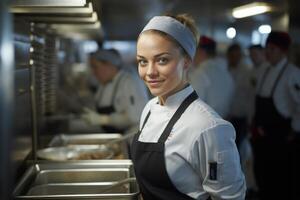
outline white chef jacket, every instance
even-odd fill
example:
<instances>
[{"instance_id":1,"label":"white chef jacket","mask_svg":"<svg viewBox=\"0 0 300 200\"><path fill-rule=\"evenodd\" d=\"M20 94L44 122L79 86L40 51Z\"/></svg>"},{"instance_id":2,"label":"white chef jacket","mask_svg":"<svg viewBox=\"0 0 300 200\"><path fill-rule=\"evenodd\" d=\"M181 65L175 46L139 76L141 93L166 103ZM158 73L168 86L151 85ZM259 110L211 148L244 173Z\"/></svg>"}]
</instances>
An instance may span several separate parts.
<instances>
[{"instance_id":1,"label":"white chef jacket","mask_svg":"<svg viewBox=\"0 0 300 200\"><path fill-rule=\"evenodd\" d=\"M98 107L109 106L112 104L116 110L116 112L110 115L111 122L110 125L113 125L118 128L126 128L136 125L138 125L139 121L139 116L141 115L142 111L148 100L148 95L145 86L142 82L137 80L133 75L128 72L124 70L120 70L113 79L112 81L103 86L100 85L97 92L95 96L96 103ZM113 90L119 79L120 81L117 90L116 88L116 93L114 101L112 103L113 97Z\"/></svg>"},{"instance_id":2,"label":"white chef jacket","mask_svg":"<svg viewBox=\"0 0 300 200\"><path fill-rule=\"evenodd\" d=\"M300 131L300 68L291 63L289 63L286 70L282 73L284 73L278 83L273 96L274 103L277 110L280 114L287 118L291 118L292 122L292 129L298 132ZM269 70L265 77L264 82L262 86L263 73L261 74L258 80L257 88L257 92L260 96L265 97L270 97L272 89L275 83L277 77L287 61L287 58L283 58L276 66L269 65Z\"/></svg>"},{"instance_id":3,"label":"white chef jacket","mask_svg":"<svg viewBox=\"0 0 300 200\"><path fill-rule=\"evenodd\" d=\"M206 200L210 194L213 199L244 199L246 187L245 183L244 176L241 170L239 155L235 143L235 131L232 125L218 116L208 105L198 98L186 110L174 126L165 144L165 157L167 173L175 187L181 192L195 199L202 200ZM158 98L156 97L149 101L145 107L141 116L140 129L150 109L151 113L138 139L140 142L157 142L167 124L177 109L186 97L193 92L193 88L190 86L167 98L164 106L158 104ZM209 167L212 162L217 162L217 180L210 180Z\"/></svg>"},{"instance_id":4,"label":"white chef jacket","mask_svg":"<svg viewBox=\"0 0 300 200\"><path fill-rule=\"evenodd\" d=\"M266 66L267 68L269 64L266 62L264 62L257 66L252 65L250 81L251 88L249 90L249 102L251 102L251 103L249 107L249 123L251 123L255 113L255 94L257 89L258 79L261 78L262 74L265 72ZM251 98L251 101L250 100Z\"/></svg>"},{"instance_id":5,"label":"white chef jacket","mask_svg":"<svg viewBox=\"0 0 300 200\"><path fill-rule=\"evenodd\" d=\"M190 75L190 80L191 84L196 91L200 98L215 110L220 116L224 117L228 116L233 95L234 91L234 83L231 75L226 68L226 63L220 59L212 58L205 61L198 66Z\"/></svg>"},{"instance_id":6,"label":"white chef jacket","mask_svg":"<svg viewBox=\"0 0 300 200\"><path fill-rule=\"evenodd\" d=\"M251 82L251 78L252 72L250 66L249 66L242 61L241 61L237 67L235 68L230 68L229 66L229 71L234 79L235 89L234 95L231 107L230 112L231 117L244 118L248 119L250 121L251 112L252 104L255 93L255 92L252 88Z\"/></svg>"}]
</instances>

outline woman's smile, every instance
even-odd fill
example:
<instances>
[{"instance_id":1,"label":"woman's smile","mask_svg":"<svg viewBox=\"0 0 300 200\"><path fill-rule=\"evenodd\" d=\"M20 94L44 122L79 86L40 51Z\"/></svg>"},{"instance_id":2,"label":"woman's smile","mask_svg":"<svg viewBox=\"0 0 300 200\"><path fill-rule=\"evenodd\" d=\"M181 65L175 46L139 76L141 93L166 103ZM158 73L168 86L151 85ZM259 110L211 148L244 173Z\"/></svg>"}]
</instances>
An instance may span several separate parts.
<instances>
[{"instance_id":1,"label":"woman's smile","mask_svg":"<svg viewBox=\"0 0 300 200\"><path fill-rule=\"evenodd\" d=\"M156 88L160 87L163 83L165 81L161 80L147 80L147 85L152 88Z\"/></svg>"}]
</instances>

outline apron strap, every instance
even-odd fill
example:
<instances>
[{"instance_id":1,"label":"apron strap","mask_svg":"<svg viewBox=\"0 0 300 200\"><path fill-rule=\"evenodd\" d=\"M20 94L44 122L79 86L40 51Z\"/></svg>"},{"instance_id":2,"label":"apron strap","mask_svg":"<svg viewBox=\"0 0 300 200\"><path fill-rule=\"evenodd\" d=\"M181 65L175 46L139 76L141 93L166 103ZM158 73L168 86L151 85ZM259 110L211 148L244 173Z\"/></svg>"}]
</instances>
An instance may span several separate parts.
<instances>
[{"instance_id":1,"label":"apron strap","mask_svg":"<svg viewBox=\"0 0 300 200\"><path fill-rule=\"evenodd\" d=\"M144 121L140 131L142 131L146 123L147 122L149 117L151 113L151 111L149 111Z\"/></svg>"},{"instance_id":2,"label":"apron strap","mask_svg":"<svg viewBox=\"0 0 300 200\"><path fill-rule=\"evenodd\" d=\"M279 74L276 79L275 82L275 83L272 88L270 96L272 97L277 86L279 81L281 78L283 74L283 73L287 67L289 63L288 60L284 65L284 66L279 73ZM260 85L258 90L258 94L260 94L260 90L261 91L266 79L267 75L268 75L271 68L271 66L266 69L264 74Z\"/></svg>"},{"instance_id":3,"label":"apron strap","mask_svg":"<svg viewBox=\"0 0 300 200\"><path fill-rule=\"evenodd\" d=\"M274 93L276 88L277 88L278 83L284 73L285 69L287 69L287 67L289 63L288 61L287 61L284 66L281 70L279 75L277 77L274 85L271 92L271 97L272 97Z\"/></svg>"},{"instance_id":4,"label":"apron strap","mask_svg":"<svg viewBox=\"0 0 300 200\"><path fill-rule=\"evenodd\" d=\"M258 95L262 89L263 84L264 85L266 77L269 72L271 68L271 66L269 66L265 71L263 75L262 80L258 89Z\"/></svg>"},{"instance_id":5,"label":"apron strap","mask_svg":"<svg viewBox=\"0 0 300 200\"><path fill-rule=\"evenodd\" d=\"M192 102L198 98L196 91L193 91L183 102L176 111L174 115L173 115L171 119L164 130L158 141L158 143L164 143L166 141L170 134L173 127L178 120L188 107Z\"/></svg>"}]
</instances>

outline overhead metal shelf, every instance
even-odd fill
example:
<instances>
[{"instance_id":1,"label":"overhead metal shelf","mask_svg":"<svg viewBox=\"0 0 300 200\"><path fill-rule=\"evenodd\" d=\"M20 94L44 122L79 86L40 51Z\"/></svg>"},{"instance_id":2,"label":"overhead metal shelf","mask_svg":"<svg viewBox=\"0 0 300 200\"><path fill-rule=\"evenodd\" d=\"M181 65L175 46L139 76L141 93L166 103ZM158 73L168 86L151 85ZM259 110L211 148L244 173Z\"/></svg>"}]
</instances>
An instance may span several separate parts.
<instances>
[{"instance_id":1,"label":"overhead metal shelf","mask_svg":"<svg viewBox=\"0 0 300 200\"><path fill-rule=\"evenodd\" d=\"M62 16L64 17L58 16L38 16L32 15L26 16L26 15L21 18L27 21L39 23L54 24L93 24L97 22L98 20L98 18L96 12L93 12L91 16L89 17L78 17Z\"/></svg>"},{"instance_id":2,"label":"overhead metal shelf","mask_svg":"<svg viewBox=\"0 0 300 200\"><path fill-rule=\"evenodd\" d=\"M30 7L81 7L86 5L87 4L86 0L12 0L12 2L11 6Z\"/></svg>"},{"instance_id":3,"label":"overhead metal shelf","mask_svg":"<svg viewBox=\"0 0 300 200\"><path fill-rule=\"evenodd\" d=\"M72 15L76 16L91 15L93 12L93 7L91 2L81 7L65 7L57 6L45 7L47 6L40 7L32 6L34 7L24 6L11 6L10 11L15 14L20 15L18 14L27 15L68 15L66 16Z\"/></svg>"},{"instance_id":4,"label":"overhead metal shelf","mask_svg":"<svg viewBox=\"0 0 300 200\"><path fill-rule=\"evenodd\" d=\"M103 37L102 33L100 31L96 31L94 30L95 31L81 32L65 33L55 33L58 35L63 38L70 38L78 40L101 40Z\"/></svg>"},{"instance_id":5,"label":"overhead metal shelf","mask_svg":"<svg viewBox=\"0 0 300 200\"><path fill-rule=\"evenodd\" d=\"M10 7L10 11L15 15L15 19L29 22L33 22L42 25L46 25L50 29L54 31L55 33L64 37L79 38L99 38L103 37L103 31L96 12L94 10L92 2L85 0L14 0Z\"/></svg>"},{"instance_id":6,"label":"overhead metal shelf","mask_svg":"<svg viewBox=\"0 0 300 200\"><path fill-rule=\"evenodd\" d=\"M52 24L48 27L55 31L55 33L63 37L81 39L95 39L102 38L103 36L103 31L101 27L101 23L99 22L94 23L96 24L86 24L78 25L64 24Z\"/></svg>"},{"instance_id":7,"label":"overhead metal shelf","mask_svg":"<svg viewBox=\"0 0 300 200\"><path fill-rule=\"evenodd\" d=\"M101 29L101 23L99 22L97 22L93 24L83 24L79 26L78 25L66 24L51 24L50 27L52 29L62 31L66 31L89 30Z\"/></svg>"}]
</instances>

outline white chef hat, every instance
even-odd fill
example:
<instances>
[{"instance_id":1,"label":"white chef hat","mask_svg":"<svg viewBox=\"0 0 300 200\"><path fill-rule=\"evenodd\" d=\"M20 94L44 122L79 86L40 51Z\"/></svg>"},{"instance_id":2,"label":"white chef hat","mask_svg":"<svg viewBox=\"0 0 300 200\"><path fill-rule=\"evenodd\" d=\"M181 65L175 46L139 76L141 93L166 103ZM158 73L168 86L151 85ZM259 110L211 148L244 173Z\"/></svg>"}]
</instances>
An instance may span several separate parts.
<instances>
[{"instance_id":1,"label":"white chef hat","mask_svg":"<svg viewBox=\"0 0 300 200\"><path fill-rule=\"evenodd\" d=\"M99 61L107 62L113 64L115 67L120 68L122 63L122 61L121 57L119 53L116 49L100 49L95 52L91 53L90 56L91 57Z\"/></svg>"}]
</instances>

